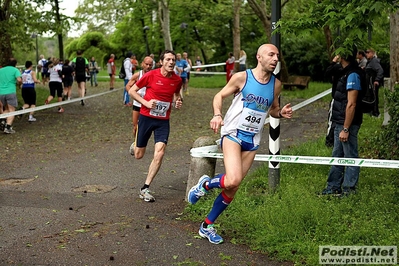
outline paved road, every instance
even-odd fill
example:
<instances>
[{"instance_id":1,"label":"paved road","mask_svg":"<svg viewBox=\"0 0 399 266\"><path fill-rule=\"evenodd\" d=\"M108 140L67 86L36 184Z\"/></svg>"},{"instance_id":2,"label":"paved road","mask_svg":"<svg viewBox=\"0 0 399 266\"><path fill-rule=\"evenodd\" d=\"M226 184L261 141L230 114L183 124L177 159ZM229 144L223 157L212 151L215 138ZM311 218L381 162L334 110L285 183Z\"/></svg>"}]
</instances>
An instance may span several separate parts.
<instances>
[{"instance_id":1,"label":"paved road","mask_svg":"<svg viewBox=\"0 0 399 266\"><path fill-rule=\"evenodd\" d=\"M203 92L192 90L191 95L185 99L186 109L173 112L172 117L172 132L164 163L152 187L156 197L156 203L145 203L138 198L138 190L144 181L153 150L151 143L143 160L135 160L128 152L130 141L130 109L122 106L122 97L119 92L88 100L84 108L77 103L66 105L64 114L59 114L53 109L37 112L37 123L29 124L26 116L15 122L16 135L0 135L0 214L0 265L292 265L292 263L271 261L266 255L253 252L247 247L231 244L228 234L223 245L214 245L197 237L199 223L184 220L186 182L190 163L189 149L196 138L208 132L209 108L204 111L203 100L209 102L214 91ZM293 119L291 126L282 126L282 145L286 147L298 142L297 136L315 134L314 128L324 128L324 122L320 122L320 114L309 107ZM263 138L264 144L260 153L267 152L268 135ZM185 123L188 119L195 119L191 124ZM196 110L195 117L188 110ZM220 161L217 166L222 170Z\"/></svg>"}]
</instances>

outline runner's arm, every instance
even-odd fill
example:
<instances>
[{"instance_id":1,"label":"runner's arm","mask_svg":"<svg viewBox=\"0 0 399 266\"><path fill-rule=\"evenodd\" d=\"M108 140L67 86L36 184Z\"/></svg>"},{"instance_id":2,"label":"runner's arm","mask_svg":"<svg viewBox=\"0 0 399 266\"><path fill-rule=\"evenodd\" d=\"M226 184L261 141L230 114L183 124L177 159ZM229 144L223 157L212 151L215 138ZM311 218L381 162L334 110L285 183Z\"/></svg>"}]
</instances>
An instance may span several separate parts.
<instances>
[{"instance_id":1,"label":"runner's arm","mask_svg":"<svg viewBox=\"0 0 399 266\"><path fill-rule=\"evenodd\" d=\"M281 92L281 81L277 79L275 79L274 92L274 100L269 110L269 115L275 118L292 118L292 114L293 112L290 103L286 104L283 108L280 109L279 101L279 97Z\"/></svg>"},{"instance_id":2,"label":"runner's arm","mask_svg":"<svg viewBox=\"0 0 399 266\"><path fill-rule=\"evenodd\" d=\"M132 87L137 81L138 80L139 72L138 72L136 73L135 73L126 85L125 88L125 89L128 93L129 91Z\"/></svg>"},{"instance_id":3,"label":"runner's arm","mask_svg":"<svg viewBox=\"0 0 399 266\"><path fill-rule=\"evenodd\" d=\"M213 117L210 122L210 126L213 131L217 133L220 126L223 125L223 118L222 109L223 99L239 92L242 88L245 82L246 78L246 72L239 72L232 76L232 77L222 90L217 93L214 97L213 102Z\"/></svg>"}]
</instances>

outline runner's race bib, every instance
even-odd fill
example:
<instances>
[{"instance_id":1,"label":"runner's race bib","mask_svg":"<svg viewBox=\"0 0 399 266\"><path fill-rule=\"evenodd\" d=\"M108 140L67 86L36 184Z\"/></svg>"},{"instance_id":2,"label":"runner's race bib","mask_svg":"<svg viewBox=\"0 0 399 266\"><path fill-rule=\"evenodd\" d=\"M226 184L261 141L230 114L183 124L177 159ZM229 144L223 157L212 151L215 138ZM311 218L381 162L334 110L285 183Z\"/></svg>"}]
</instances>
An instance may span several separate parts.
<instances>
[{"instance_id":1,"label":"runner's race bib","mask_svg":"<svg viewBox=\"0 0 399 266\"><path fill-rule=\"evenodd\" d=\"M267 112L261 112L247 108L244 108L239 120L239 122L238 129L244 131L252 133L259 133L263 127L264 126L264 122L266 118L267 114Z\"/></svg>"},{"instance_id":2,"label":"runner's race bib","mask_svg":"<svg viewBox=\"0 0 399 266\"><path fill-rule=\"evenodd\" d=\"M160 117L166 117L166 114L170 107L170 102L166 102L158 101L156 103L156 107L150 110L150 114L151 116Z\"/></svg>"}]
</instances>

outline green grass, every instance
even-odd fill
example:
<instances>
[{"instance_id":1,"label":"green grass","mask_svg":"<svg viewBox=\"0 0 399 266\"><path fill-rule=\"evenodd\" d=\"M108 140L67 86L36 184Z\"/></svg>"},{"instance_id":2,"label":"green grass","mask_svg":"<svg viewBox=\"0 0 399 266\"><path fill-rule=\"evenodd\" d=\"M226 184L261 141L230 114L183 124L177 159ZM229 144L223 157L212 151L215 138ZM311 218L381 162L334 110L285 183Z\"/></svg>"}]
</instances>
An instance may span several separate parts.
<instances>
[{"instance_id":1,"label":"green grass","mask_svg":"<svg viewBox=\"0 0 399 266\"><path fill-rule=\"evenodd\" d=\"M193 72L191 72L189 86L195 88L216 88L220 89L224 87L226 84L226 76L224 75L207 75L199 74L197 75Z\"/></svg>"},{"instance_id":2,"label":"green grass","mask_svg":"<svg viewBox=\"0 0 399 266\"><path fill-rule=\"evenodd\" d=\"M279 260L287 260L292 261L296 264L318 265L318 248L322 245L346 245L350 246L375 245L385 245L390 246L398 244L399 234L398 222L399 218L399 189L398 171L394 169L370 168L365 167L361 168L357 194L342 199L334 197L321 197L317 195L325 186L330 166L318 165L294 164L282 163L280 169L281 183L277 191L273 194L268 187L268 162L261 167L254 170L243 182L233 202L225 212L218 218L217 222L220 226L219 233L231 239L232 243L240 243L248 245L251 249L266 253ZM306 143L283 151L288 155L331 156L331 150L324 145L324 136L318 140ZM214 191L195 205L191 205L186 208L186 212L188 219L198 222L202 221L211 209L214 199L220 191ZM359 146L365 145L368 136L376 134L381 130L382 118L378 119L365 115L363 124L359 133ZM283 91L286 98L308 98L328 88L329 84L322 85L311 83L308 90ZM360 157L367 153L367 147L363 147ZM331 97L325 97L327 101Z\"/></svg>"}]
</instances>

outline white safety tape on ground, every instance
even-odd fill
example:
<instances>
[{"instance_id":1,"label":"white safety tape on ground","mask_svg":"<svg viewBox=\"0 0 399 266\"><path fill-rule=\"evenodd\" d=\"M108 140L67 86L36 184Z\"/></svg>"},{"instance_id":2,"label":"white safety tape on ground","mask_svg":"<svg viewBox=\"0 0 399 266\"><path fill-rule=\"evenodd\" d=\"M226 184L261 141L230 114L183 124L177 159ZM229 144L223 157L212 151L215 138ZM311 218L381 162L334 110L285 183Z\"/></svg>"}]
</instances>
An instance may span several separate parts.
<instances>
[{"instance_id":1,"label":"white safety tape on ground","mask_svg":"<svg viewBox=\"0 0 399 266\"><path fill-rule=\"evenodd\" d=\"M20 110L13 112L4 114L0 114L0 119L9 117L10 116L20 115L23 114L37 111L51 108L72 103L79 102L82 100L90 99L91 98L100 96L117 91L124 89L125 88L120 88L118 89L110 90L108 91L80 98L76 98L69 100L54 103L45 105L38 106L34 108L31 108Z\"/></svg>"},{"instance_id":2,"label":"white safety tape on ground","mask_svg":"<svg viewBox=\"0 0 399 266\"><path fill-rule=\"evenodd\" d=\"M374 159L352 158L323 157L311 156L302 156L280 155L274 155L260 154L255 156L255 161L274 162L292 163L309 164L330 165L349 166L370 167L381 168L399 168L399 160L382 160ZM210 151L206 150L211 150L217 148L217 145L213 145L205 147L193 148L189 151L192 157L213 158L222 159L224 154Z\"/></svg>"}]
</instances>

